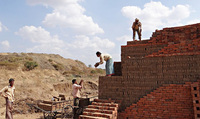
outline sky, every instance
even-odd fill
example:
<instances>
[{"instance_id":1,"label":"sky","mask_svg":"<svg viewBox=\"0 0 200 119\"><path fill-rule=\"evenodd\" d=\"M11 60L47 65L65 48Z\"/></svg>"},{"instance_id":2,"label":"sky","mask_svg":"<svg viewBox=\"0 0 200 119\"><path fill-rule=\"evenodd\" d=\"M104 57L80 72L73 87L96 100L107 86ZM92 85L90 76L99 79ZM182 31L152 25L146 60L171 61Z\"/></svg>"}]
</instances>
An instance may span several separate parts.
<instances>
[{"instance_id":1,"label":"sky","mask_svg":"<svg viewBox=\"0 0 200 119\"><path fill-rule=\"evenodd\" d=\"M23 52L28 53L32 52L35 53L59 54L65 58L77 59L83 62L87 65L94 65L99 59L95 56L96 51L110 54L113 58L114 61L121 61L121 45L126 45L126 42L132 40L132 32L131 27L135 18L139 18L142 24L142 39L149 39L154 31L161 28L179 26L196 23L200 23L200 13L199 0L0 0L0 52L15 52L19 53Z\"/></svg>"}]
</instances>

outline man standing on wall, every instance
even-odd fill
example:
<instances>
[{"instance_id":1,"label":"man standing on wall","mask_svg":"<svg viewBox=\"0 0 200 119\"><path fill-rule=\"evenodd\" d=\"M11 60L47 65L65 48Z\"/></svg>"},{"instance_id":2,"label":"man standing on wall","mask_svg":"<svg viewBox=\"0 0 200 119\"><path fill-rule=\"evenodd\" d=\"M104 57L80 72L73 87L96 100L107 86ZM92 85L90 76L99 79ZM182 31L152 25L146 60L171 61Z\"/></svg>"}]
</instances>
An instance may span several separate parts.
<instances>
[{"instance_id":1,"label":"man standing on wall","mask_svg":"<svg viewBox=\"0 0 200 119\"><path fill-rule=\"evenodd\" d=\"M79 84L77 83L76 79L73 79L72 82L73 86L72 84L72 95L74 99L74 106L78 106L79 104L79 100L81 96L80 94L80 90L81 90L83 86L83 82L85 81L81 80Z\"/></svg>"},{"instance_id":2,"label":"man standing on wall","mask_svg":"<svg viewBox=\"0 0 200 119\"><path fill-rule=\"evenodd\" d=\"M10 78L12 79L9 79L9 86L4 87L0 92L0 95L6 99L6 119L13 119L13 115L12 112L13 108L14 96L15 89L14 84L14 79Z\"/></svg>"},{"instance_id":3,"label":"man standing on wall","mask_svg":"<svg viewBox=\"0 0 200 119\"><path fill-rule=\"evenodd\" d=\"M138 20L136 17L135 22L134 21L132 26L133 34L133 41L135 41L135 32L137 32L140 42L141 40L142 24L141 23L139 20L139 18Z\"/></svg>"},{"instance_id":4,"label":"man standing on wall","mask_svg":"<svg viewBox=\"0 0 200 119\"><path fill-rule=\"evenodd\" d=\"M98 67L99 65L104 63L105 60L106 62L106 67L105 65L106 69L106 76L110 76L114 75L114 69L112 57L108 54L102 54L102 53L98 51L99 52L96 52L97 57L100 57L100 62L97 62L95 65L95 67Z\"/></svg>"}]
</instances>

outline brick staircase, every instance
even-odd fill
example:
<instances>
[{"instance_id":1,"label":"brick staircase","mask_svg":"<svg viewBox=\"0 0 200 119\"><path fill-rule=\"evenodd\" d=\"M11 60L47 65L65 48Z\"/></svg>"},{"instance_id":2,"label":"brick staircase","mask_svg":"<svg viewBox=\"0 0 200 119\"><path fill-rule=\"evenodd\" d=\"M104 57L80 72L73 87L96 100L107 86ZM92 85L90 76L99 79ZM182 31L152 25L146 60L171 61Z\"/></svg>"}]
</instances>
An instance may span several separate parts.
<instances>
[{"instance_id":1,"label":"brick staircase","mask_svg":"<svg viewBox=\"0 0 200 119\"><path fill-rule=\"evenodd\" d=\"M95 99L94 102L85 109L84 110L83 114L79 116L79 119L117 119L117 117L118 105L116 101L110 100L103 100Z\"/></svg>"},{"instance_id":2,"label":"brick staircase","mask_svg":"<svg viewBox=\"0 0 200 119\"><path fill-rule=\"evenodd\" d=\"M146 118L150 119L155 118L171 118L192 119L200 119L200 103L199 105L200 99L200 92L199 88L200 80L196 82L187 82L184 84L166 84L159 88L158 88L149 94L148 94L142 98L135 104L135 103L128 107L122 112L118 114L118 118L121 119L141 119Z\"/></svg>"}]
</instances>

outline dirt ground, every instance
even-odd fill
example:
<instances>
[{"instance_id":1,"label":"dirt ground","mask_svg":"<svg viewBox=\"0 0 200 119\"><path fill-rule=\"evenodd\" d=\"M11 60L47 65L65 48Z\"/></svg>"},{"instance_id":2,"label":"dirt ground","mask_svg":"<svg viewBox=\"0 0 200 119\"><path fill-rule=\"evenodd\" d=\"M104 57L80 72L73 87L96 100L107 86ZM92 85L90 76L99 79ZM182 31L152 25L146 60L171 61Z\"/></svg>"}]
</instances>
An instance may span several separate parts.
<instances>
[{"instance_id":1,"label":"dirt ground","mask_svg":"<svg viewBox=\"0 0 200 119\"><path fill-rule=\"evenodd\" d=\"M38 100L46 100L50 101L51 100L53 96L59 96L57 95L62 94L66 95L67 99L72 99L71 92L71 88L72 84L71 81L74 77L67 77L67 78L60 74L60 73L53 70L34 70L26 72L20 71L22 70L16 71L2 70L0 68L0 88L1 90L4 86L8 85L8 79L12 77L15 77L15 84L16 90L15 94L14 111L14 119L40 119L42 115L42 113L35 113L31 114L30 112L30 108L25 104L28 103L33 103L37 101ZM87 95L90 97L99 95L98 94L98 77L76 77L79 82L82 78L84 81L84 86L81 92L82 92L83 95ZM0 97L0 119L4 119L5 115L5 99L2 97Z\"/></svg>"},{"instance_id":2,"label":"dirt ground","mask_svg":"<svg viewBox=\"0 0 200 119\"><path fill-rule=\"evenodd\" d=\"M27 113L29 114L14 114L14 117L12 118L17 119L43 119L43 114L41 113L31 113L33 114ZM4 119L5 117L5 108L0 108L0 113L1 111L0 118L0 119Z\"/></svg>"}]
</instances>

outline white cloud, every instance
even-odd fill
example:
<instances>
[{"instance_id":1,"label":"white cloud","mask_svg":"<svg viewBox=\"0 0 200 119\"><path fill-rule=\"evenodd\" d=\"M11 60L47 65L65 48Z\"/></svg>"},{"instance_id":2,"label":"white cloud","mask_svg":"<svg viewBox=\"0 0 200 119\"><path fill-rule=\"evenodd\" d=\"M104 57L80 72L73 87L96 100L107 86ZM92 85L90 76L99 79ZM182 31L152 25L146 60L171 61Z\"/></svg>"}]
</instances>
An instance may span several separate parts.
<instances>
[{"instance_id":1,"label":"white cloud","mask_svg":"<svg viewBox=\"0 0 200 119\"><path fill-rule=\"evenodd\" d=\"M81 34L94 35L98 33L102 33L104 32L102 28L100 28L98 24L93 21L92 17L88 16L87 16L84 14L85 10L78 2L82 0L42 0L44 1L38 0L28 0L28 3L32 5L41 4L47 7L52 7L53 9L52 13L47 14L43 22L46 26L51 27L72 28L70 29L72 29L78 33Z\"/></svg>"},{"instance_id":2,"label":"white cloud","mask_svg":"<svg viewBox=\"0 0 200 119\"><path fill-rule=\"evenodd\" d=\"M101 49L107 49L114 48L115 46L115 44L107 39L102 39L98 37L91 37L91 38L87 36L82 35L74 37L78 40L75 40L73 43L75 48L82 48L80 49L86 48Z\"/></svg>"},{"instance_id":3,"label":"white cloud","mask_svg":"<svg viewBox=\"0 0 200 119\"><path fill-rule=\"evenodd\" d=\"M1 46L6 49L7 49L11 46L10 45L9 41L5 40L5 41L0 42Z\"/></svg>"},{"instance_id":4,"label":"white cloud","mask_svg":"<svg viewBox=\"0 0 200 119\"><path fill-rule=\"evenodd\" d=\"M0 21L0 33L2 30L2 23Z\"/></svg>"},{"instance_id":5,"label":"white cloud","mask_svg":"<svg viewBox=\"0 0 200 119\"><path fill-rule=\"evenodd\" d=\"M31 47L26 49L27 52L49 53L59 54L65 57L69 57L74 59L78 59L85 62L86 64L93 63L95 60L95 54L97 50L104 52L107 51L111 51L115 46L115 44L109 40L107 39L101 39L100 37L94 36L89 36L81 35L75 36L73 41L68 43L62 40L61 41L57 35L51 35L50 32L46 31L45 29L41 27L29 26L25 26L21 28L20 28L18 32L16 32L16 35L18 35L22 37L22 39L27 40L33 43L36 43Z\"/></svg>"},{"instance_id":6,"label":"white cloud","mask_svg":"<svg viewBox=\"0 0 200 119\"><path fill-rule=\"evenodd\" d=\"M163 27L171 26L180 24L181 20L185 19L185 18L189 17L191 11L190 10L188 5L178 5L171 8L168 7L164 5L160 2L156 2L152 1L150 2L145 4L143 9L139 7L135 6L126 6L121 9L121 11L123 15L131 20L131 22L133 22L135 18L139 18L142 23L143 26L142 26L144 30L142 31L154 31L155 29L159 29Z\"/></svg>"},{"instance_id":7,"label":"white cloud","mask_svg":"<svg viewBox=\"0 0 200 119\"><path fill-rule=\"evenodd\" d=\"M61 39L60 41L57 35L52 36L51 37L50 32L47 31L40 26L39 27L31 26L25 26L21 28L20 28L18 32L15 33L23 38L23 39L28 40L29 40L34 43L62 43Z\"/></svg>"},{"instance_id":8,"label":"white cloud","mask_svg":"<svg viewBox=\"0 0 200 119\"><path fill-rule=\"evenodd\" d=\"M77 59L78 59L88 64L92 64L98 61L100 60L95 56L96 51L100 51L104 53L110 53L112 55L113 50L115 46L115 43L110 41L111 40L106 39L102 39L98 37L89 37L84 35L80 35L75 37L75 42L74 40L71 44L70 42L67 47L69 47L68 50L68 51L72 53L74 58Z\"/></svg>"},{"instance_id":9,"label":"white cloud","mask_svg":"<svg viewBox=\"0 0 200 119\"><path fill-rule=\"evenodd\" d=\"M28 48L27 51L30 52L44 52L53 53L57 53L61 51L62 51L62 47L64 47L64 42L62 40L61 41L57 35L53 35L53 36L49 33L51 32L46 31L46 30L39 26L40 27L30 26L25 26L21 28L20 28L18 32L15 33L20 36L25 40L31 41L32 43L36 43L37 45L32 48Z\"/></svg>"},{"instance_id":10,"label":"white cloud","mask_svg":"<svg viewBox=\"0 0 200 119\"><path fill-rule=\"evenodd\" d=\"M198 19L193 19L195 20L188 21L187 24L193 24L200 23L200 20Z\"/></svg>"},{"instance_id":11,"label":"white cloud","mask_svg":"<svg viewBox=\"0 0 200 119\"><path fill-rule=\"evenodd\" d=\"M3 32L1 31L6 30L7 31L9 29L0 22L0 32Z\"/></svg>"},{"instance_id":12,"label":"white cloud","mask_svg":"<svg viewBox=\"0 0 200 119\"><path fill-rule=\"evenodd\" d=\"M120 41L124 41L122 42L126 41L124 42L132 40L132 37L134 37L129 35L126 35L116 38L116 40Z\"/></svg>"}]
</instances>

